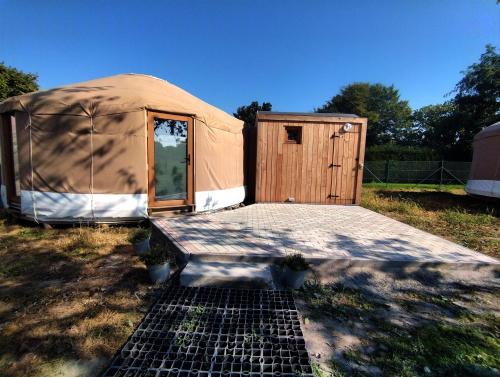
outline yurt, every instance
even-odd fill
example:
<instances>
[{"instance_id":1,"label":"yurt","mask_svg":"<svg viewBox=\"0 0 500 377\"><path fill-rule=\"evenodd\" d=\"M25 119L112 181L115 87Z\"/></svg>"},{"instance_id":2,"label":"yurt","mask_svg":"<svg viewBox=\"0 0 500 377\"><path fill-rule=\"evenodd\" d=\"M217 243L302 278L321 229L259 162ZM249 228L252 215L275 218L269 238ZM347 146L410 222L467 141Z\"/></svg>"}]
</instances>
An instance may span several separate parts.
<instances>
[{"instance_id":1,"label":"yurt","mask_svg":"<svg viewBox=\"0 0 500 377\"><path fill-rule=\"evenodd\" d=\"M469 194L495 198L500 198L500 121L480 131L474 138L473 145L473 159L469 176L465 190Z\"/></svg>"},{"instance_id":2,"label":"yurt","mask_svg":"<svg viewBox=\"0 0 500 377\"><path fill-rule=\"evenodd\" d=\"M12 213L40 222L78 222L82 221L113 222L143 219L155 213L167 211L205 211L236 205L244 200L245 192L243 181L243 122L212 106L168 82L151 76L136 74L123 74L13 97L0 103L1 127L1 197L3 205Z\"/></svg>"}]
</instances>

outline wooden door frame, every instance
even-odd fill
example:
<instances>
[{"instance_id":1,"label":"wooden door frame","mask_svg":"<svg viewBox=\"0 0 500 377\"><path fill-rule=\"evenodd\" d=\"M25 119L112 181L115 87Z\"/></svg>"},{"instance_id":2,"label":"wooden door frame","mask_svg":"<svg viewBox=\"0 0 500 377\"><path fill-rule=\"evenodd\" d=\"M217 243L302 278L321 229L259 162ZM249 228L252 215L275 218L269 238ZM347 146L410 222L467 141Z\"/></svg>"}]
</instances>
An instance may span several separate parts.
<instances>
[{"instance_id":1,"label":"wooden door frame","mask_svg":"<svg viewBox=\"0 0 500 377\"><path fill-rule=\"evenodd\" d=\"M354 190L354 204L359 205L361 201L361 195L363 179L364 167L365 149L366 145L367 123L367 118L362 118L361 121L360 139L358 145L358 155L356 161L357 165L357 169L356 180Z\"/></svg>"},{"instance_id":2,"label":"wooden door frame","mask_svg":"<svg viewBox=\"0 0 500 377\"><path fill-rule=\"evenodd\" d=\"M15 115L11 113L1 114L1 123L0 121L1 129L1 138L0 142L2 143L1 147L2 151L2 172L7 195L7 201L9 205L14 204L20 204L20 196L16 195L14 161L14 153L12 135L12 127L11 116Z\"/></svg>"},{"instance_id":3,"label":"wooden door frame","mask_svg":"<svg viewBox=\"0 0 500 377\"><path fill-rule=\"evenodd\" d=\"M156 111L147 111L147 148L148 170L148 208L154 208L171 207L189 205L194 205L194 124L193 117L188 115L182 115ZM158 118L181 121L186 121L188 126L187 133L187 199L182 199L163 200L159 201L155 200L155 183L154 160L154 118Z\"/></svg>"}]
</instances>

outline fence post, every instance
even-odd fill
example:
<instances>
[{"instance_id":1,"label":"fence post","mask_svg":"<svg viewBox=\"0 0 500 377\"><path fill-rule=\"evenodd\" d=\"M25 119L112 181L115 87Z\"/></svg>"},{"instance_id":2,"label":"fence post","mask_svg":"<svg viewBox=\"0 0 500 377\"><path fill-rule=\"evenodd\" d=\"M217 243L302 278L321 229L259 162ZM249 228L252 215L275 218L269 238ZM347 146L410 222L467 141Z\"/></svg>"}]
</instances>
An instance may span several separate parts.
<instances>
[{"instance_id":1,"label":"fence post","mask_svg":"<svg viewBox=\"0 0 500 377\"><path fill-rule=\"evenodd\" d=\"M388 186L389 178L389 170L390 160L386 160L385 173L385 180L386 186Z\"/></svg>"},{"instance_id":2,"label":"fence post","mask_svg":"<svg viewBox=\"0 0 500 377\"><path fill-rule=\"evenodd\" d=\"M444 161L442 160L441 159L440 175L440 182L439 186L440 190L442 189L443 179L444 165Z\"/></svg>"}]
</instances>

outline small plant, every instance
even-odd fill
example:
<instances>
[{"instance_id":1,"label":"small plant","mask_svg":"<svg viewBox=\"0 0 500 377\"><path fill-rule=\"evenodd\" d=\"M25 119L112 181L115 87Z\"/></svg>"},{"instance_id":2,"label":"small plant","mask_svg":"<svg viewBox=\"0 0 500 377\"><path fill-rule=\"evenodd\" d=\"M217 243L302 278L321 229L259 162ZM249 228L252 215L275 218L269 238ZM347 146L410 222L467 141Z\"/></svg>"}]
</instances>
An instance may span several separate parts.
<instances>
[{"instance_id":1,"label":"small plant","mask_svg":"<svg viewBox=\"0 0 500 377\"><path fill-rule=\"evenodd\" d=\"M309 269L309 265L301 253L296 253L288 255L287 255L282 262L283 266L287 266L290 269L294 271L304 271L308 269Z\"/></svg>"},{"instance_id":2,"label":"small plant","mask_svg":"<svg viewBox=\"0 0 500 377\"><path fill-rule=\"evenodd\" d=\"M327 373L323 370L318 362L313 362L315 361L311 362L311 366L313 374L314 377L326 377L327 375ZM295 376L301 376L304 375L300 372L295 371ZM332 373L331 376L337 376Z\"/></svg>"},{"instance_id":3,"label":"small plant","mask_svg":"<svg viewBox=\"0 0 500 377\"><path fill-rule=\"evenodd\" d=\"M20 230L17 234L18 237L23 239L34 240L39 240L45 238L47 238L48 234L48 232L46 232L42 229L37 227L25 227Z\"/></svg>"},{"instance_id":4,"label":"small plant","mask_svg":"<svg viewBox=\"0 0 500 377\"><path fill-rule=\"evenodd\" d=\"M281 283L286 287L294 289L299 289L304 283L304 281L310 267L301 253L294 253L286 256L281 263L281 267L280 276Z\"/></svg>"},{"instance_id":5,"label":"small plant","mask_svg":"<svg viewBox=\"0 0 500 377\"><path fill-rule=\"evenodd\" d=\"M188 334L183 334L176 337L175 341L178 346L186 348L190 343L192 339L190 335Z\"/></svg>"},{"instance_id":6,"label":"small plant","mask_svg":"<svg viewBox=\"0 0 500 377\"><path fill-rule=\"evenodd\" d=\"M140 256L140 259L148 266L160 265L163 264L173 262L174 258L172 254L168 248L159 244L152 245L150 252L146 254Z\"/></svg>"},{"instance_id":7,"label":"small plant","mask_svg":"<svg viewBox=\"0 0 500 377\"><path fill-rule=\"evenodd\" d=\"M141 242L147 239L151 236L151 229L149 228L138 228L130 238L130 242L133 244Z\"/></svg>"},{"instance_id":8,"label":"small plant","mask_svg":"<svg viewBox=\"0 0 500 377\"><path fill-rule=\"evenodd\" d=\"M195 331L202 316L205 312L205 308L200 305L192 308L188 311L185 319L181 323L178 329L178 331L191 333Z\"/></svg>"},{"instance_id":9,"label":"small plant","mask_svg":"<svg viewBox=\"0 0 500 377\"><path fill-rule=\"evenodd\" d=\"M250 344L253 342L258 342L262 343L266 340L265 339L262 335L258 334L255 328L254 327L251 334L246 334L244 337L244 343L249 344Z\"/></svg>"}]
</instances>

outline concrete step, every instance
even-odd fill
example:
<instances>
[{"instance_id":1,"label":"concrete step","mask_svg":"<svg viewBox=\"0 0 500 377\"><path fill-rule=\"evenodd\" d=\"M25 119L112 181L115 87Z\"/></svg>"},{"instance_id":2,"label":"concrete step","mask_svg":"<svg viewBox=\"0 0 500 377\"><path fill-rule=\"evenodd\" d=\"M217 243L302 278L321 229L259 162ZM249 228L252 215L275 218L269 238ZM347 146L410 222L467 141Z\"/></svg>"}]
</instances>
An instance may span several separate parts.
<instances>
[{"instance_id":1,"label":"concrete step","mask_svg":"<svg viewBox=\"0 0 500 377\"><path fill-rule=\"evenodd\" d=\"M190 287L211 286L238 288L258 288L275 289L271 264L263 263L237 262L196 261L190 261L181 273L180 278L181 285Z\"/></svg>"}]
</instances>

